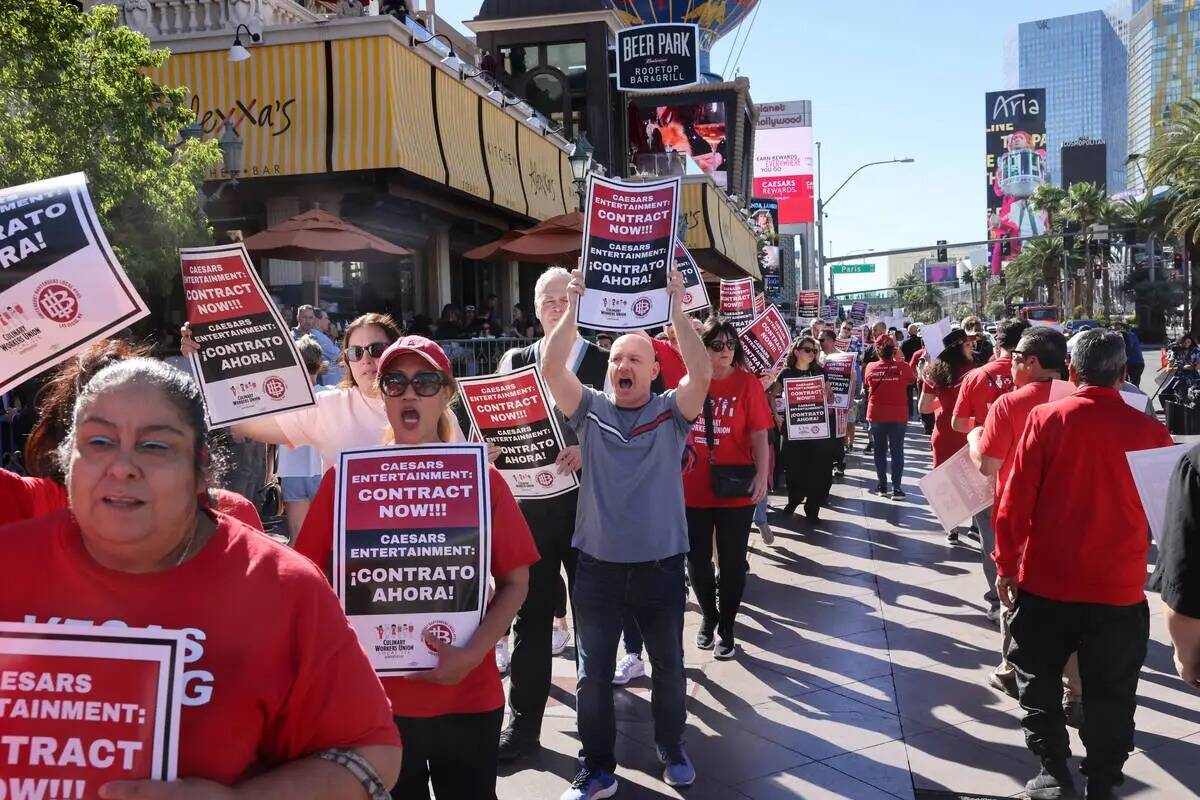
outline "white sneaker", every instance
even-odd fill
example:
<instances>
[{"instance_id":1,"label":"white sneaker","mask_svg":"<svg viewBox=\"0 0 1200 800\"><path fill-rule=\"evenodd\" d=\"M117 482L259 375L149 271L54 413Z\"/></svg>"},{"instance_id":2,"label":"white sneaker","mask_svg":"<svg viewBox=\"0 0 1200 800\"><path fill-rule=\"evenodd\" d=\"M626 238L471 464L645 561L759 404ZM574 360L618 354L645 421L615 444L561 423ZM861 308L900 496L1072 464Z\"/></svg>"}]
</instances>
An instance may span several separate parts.
<instances>
[{"instance_id":1,"label":"white sneaker","mask_svg":"<svg viewBox=\"0 0 1200 800\"><path fill-rule=\"evenodd\" d=\"M495 658L497 667L501 677L508 673L510 662L510 657L507 639L502 639L495 644Z\"/></svg>"},{"instance_id":2,"label":"white sneaker","mask_svg":"<svg viewBox=\"0 0 1200 800\"><path fill-rule=\"evenodd\" d=\"M569 628L561 628L554 626L551 633L552 643L552 655L556 656L563 653L570 641L572 635Z\"/></svg>"},{"instance_id":3,"label":"white sneaker","mask_svg":"<svg viewBox=\"0 0 1200 800\"><path fill-rule=\"evenodd\" d=\"M626 654L617 665L614 674L612 681L613 685L624 685L636 678L644 676L646 672L645 666L643 660L640 656L632 654Z\"/></svg>"},{"instance_id":4,"label":"white sneaker","mask_svg":"<svg viewBox=\"0 0 1200 800\"><path fill-rule=\"evenodd\" d=\"M768 523L762 523L757 525L761 540L763 544L769 546L773 544L774 540L773 531Z\"/></svg>"}]
</instances>

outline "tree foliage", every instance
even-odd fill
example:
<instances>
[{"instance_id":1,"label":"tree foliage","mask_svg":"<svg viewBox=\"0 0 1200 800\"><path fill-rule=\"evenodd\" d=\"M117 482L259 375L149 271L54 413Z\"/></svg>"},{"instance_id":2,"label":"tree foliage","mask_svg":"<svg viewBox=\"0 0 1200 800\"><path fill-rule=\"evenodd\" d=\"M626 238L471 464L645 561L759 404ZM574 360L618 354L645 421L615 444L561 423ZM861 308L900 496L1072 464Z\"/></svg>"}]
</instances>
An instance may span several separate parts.
<instances>
[{"instance_id":1,"label":"tree foliage","mask_svg":"<svg viewBox=\"0 0 1200 800\"><path fill-rule=\"evenodd\" d=\"M161 65L167 56L166 50L153 50L144 35L118 25L116 6L100 5L85 15L61 0L0 0L0 99L6 112L0 116L0 186L9 186L78 171L86 173L93 202L116 253L139 286L153 297L165 295L178 273L177 247L211 242L211 236L199 205L198 187L207 168L221 159L216 143L191 141L175 149L182 129L194 119L184 90L159 87L146 74L147 69Z\"/></svg>"},{"instance_id":2,"label":"tree foliage","mask_svg":"<svg viewBox=\"0 0 1200 800\"><path fill-rule=\"evenodd\" d=\"M912 274L899 276L895 282L899 303L913 320L924 322L933 322L940 318L942 307L945 301L943 292L936 286L925 282L922 278Z\"/></svg>"}]
</instances>

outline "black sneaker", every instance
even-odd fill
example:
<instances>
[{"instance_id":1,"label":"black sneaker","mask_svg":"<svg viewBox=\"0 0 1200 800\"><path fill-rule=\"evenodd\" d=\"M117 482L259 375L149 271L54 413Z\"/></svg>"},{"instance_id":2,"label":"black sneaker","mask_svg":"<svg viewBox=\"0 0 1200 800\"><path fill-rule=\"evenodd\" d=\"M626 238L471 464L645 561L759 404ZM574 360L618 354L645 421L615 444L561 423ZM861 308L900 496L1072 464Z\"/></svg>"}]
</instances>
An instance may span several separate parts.
<instances>
[{"instance_id":1,"label":"black sneaker","mask_svg":"<svg viewBox=\"0 0 1200 800\"><path fill-rule=\"evenodd\" d=\"M952 545L959 543L959 534L957 529L953 529L946 534L945 540L947 544Z\"/></svg>"},{"instance_id":2,"label":"black sneaker","mask_svg":"<svg viewBox=\"0 0 1200 800\"><path fill-rule=\"evenodd\" d=\"M805 516L809 522L815 522L819 521L819 505L814 503L805 503Z\"/></svg>"},{"instance_id":3,"label":"black sneaker","mask_svg":"<svg viewBox=\"0 0 1200 800\"><path fill-rule=\"evenodd\" d=\"M535 752L541 747L538 739L532 739L518 732L511 724L502 731L499 739L498 762L511 762Z\"/></svg>"},{"instance_id":4,"label":"black sneaker","mask_svg":"<svg viewBox=\"0 0 1200 800\"><path fill-rule=\"evenodd\" d=\"M1030 800L1057 800L1061 798L1074 798L1078 796L1068 765L1065 761L1043 761L1042 768L1038 774L1026 783L1026 793Z\"/></svg>"},{"instance_id":5,"label":"black sneaker","mask_svg":"<svg viewBox=\"0 0 1200 800\"><path fill-rule=\"evenodd\" d=\"M790 503L781 508L781 514L786 517L789 517L793 515L798 504Z\"/></svg>"},{"instance_id":6,"label":"black sneaker","mask_svg":"<svg viewBox=\"0 0 1200 800\"><path fill-rule=\"evenodd\" d=\"M878 495L882 497L887 497L891 495L885 484L878 484L871 491L872 494Z\"/></svg>"},{"instance_id":7,"label":"black sneaker","mask_svg":"<svg viewBox=\"0 0 1200 800\"><path fill-rule=\"evenodd\" d=\"M1099 785L1089 780L1086 786L1086 796L1087 800L1116 800L1117 796L1111 785Z\"/></svg>"},{"instance_id":8,"label":"black sneaker","mask_svg":"<svg viewBox=\"0 0 1200 800\"><path fill-rule=\"evenodd\" d=\"M714 634L715 626L711 628L702 624L696 636L696 644L699 649L704 650L713 650L715 642Z\"/></svg>"},{"instance_id":9,"label":"black sneaker","mask_svg":"<svg viewBox=\"0 0 1200 800\"><path fill-rule=\"evenodd\" d=\"M736 653L736 647L735 640L731 637L727 638L721 638L716 645L714 655L717 660L729 660L734 658Z\"/></svg>"},{"instance_id":10,"label":"black sneaker","mask_svg":"<svg viewBox=\"0 0 1200 800\"><path fill-rule=\"evenodd\" d=\"M899 488L893 490L891 495L892 499L903 500L907 495Z\"/></svg>"}]
</instances>

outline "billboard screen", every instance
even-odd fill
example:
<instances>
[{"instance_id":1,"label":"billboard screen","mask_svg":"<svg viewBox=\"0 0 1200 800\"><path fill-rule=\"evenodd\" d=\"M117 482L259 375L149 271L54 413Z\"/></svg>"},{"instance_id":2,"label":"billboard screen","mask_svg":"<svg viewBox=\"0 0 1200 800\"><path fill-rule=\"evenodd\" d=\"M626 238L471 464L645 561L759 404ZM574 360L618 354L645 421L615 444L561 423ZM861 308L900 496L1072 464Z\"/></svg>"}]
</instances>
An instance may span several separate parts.
<instances>
[{"instance_id":1,"label":"billboard screen","mask_svg":"<svg viewBox=\"0 0 1200 800\"><path fill-rule=\"evenodd\" d=\"M1062 180L1062 187L1067 188L1076 183L1094 183L1102 189L1106 189L1106 163L1107 149L1104 141L1092 140L1080 140L1066 144L1061 148Z\"/></svg>"},{"instance_id":2,"label":"billboard screen","mask_svg":"<svg viewBox=\"0 0 1200 800\"><path fill-rule=\"evenodd\" d=\"M778 222L783 225L809 223L814 221L812 133L809 101L794 101L782 103L759 104L754 149L754 196L778 198L779 202Z\"/></svg>"},{"instance_id":3,"label":"billboard screen","mask_svg":"<svg viewBox=\"0 0 1200 800\"><path fill-rule=\"evenodd\" d=\"M673 162L671 154L682 153L691 156L698 166L724 190L728 184L726 117L730 112L724 99L715 99L709 102L656 105L633 101L628 106L629 138L634 164L640 172L658 175L683 174L683 161Z\"/></svg>"},{"instance_id":4,"label":"billboard screen","mask_svg":"<svg viewBox=\"0 0 1200 800\"><path fill-rule=\"evenodd\" d=\"M957 283L957 269L956 264L952 263L927 262L925 265L925 281L930 284L944 284Z\"/></svg>"},{"instance_id":5,"label":"billboard screen","mask_svg":"<svg viewBox=\"0 0 1200 800\"><path fill-rule=\"evenodd\" d=\"M749 206L751 223L756 233L765 238L767 243L773 245L778 243L779 221L779 201L773 198L766 198L756 197L750 199Z\"/></svg>"},{"instance_id":6,"label":"billboard screen","mask_svg":"<svg viewBox=\"0 0 1200 800\"><path fill-rule=\"evenodd\" d=\"M987 93L985 118L988 227L991 238L1037 235L1046 231L1049 222L1045 214L1033 210L1028 200L1037 187L1051 180L1047 170L1046 145L1045 89L1037 88ZM1017 248L1013 246L1011 255L1016 255Z\"/></svg>"}]
</instances>

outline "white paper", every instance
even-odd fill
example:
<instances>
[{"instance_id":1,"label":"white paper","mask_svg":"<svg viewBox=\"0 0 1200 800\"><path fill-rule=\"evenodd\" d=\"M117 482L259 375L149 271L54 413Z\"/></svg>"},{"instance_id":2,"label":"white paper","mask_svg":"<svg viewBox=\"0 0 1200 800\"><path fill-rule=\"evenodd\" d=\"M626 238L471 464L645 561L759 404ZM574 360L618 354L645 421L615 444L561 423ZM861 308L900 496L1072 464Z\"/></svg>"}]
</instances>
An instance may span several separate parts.
<instances>
[{"instance_id":1,"label":"white paper","mask_svg":"<svg viewBox=\"0 0 1200 800\"><path fill-rule=\"evenodd\" d=\"M1148 520L1153 538L1156 544L1160 542L1165 520L1169 479L1177 463L1194 446L1190 444L1179 444L1169 447L1127 452L1126 456L1142 506Z\"/></svg>"},{"instance_id":2,"label":"white paper","mask_svg":"<svg viewBox=\"0 0 1200 800\"><path fill-rule=\"evenodd\" d=\"M919 480L918 484L943 528L949 532L993 504L996 480L995 476L984 477L970 459L968 447L964 446L952 456Z\"/></svg>"},{"instance_id":3,"label":"white paper","mask_svg":"<svg viewBox=\"0 0 1200 800\"><path fill-rule=\"evenodd\" d=\"M931 361L937 358L943 350L942 339L950 332L952 323L949 317L945 317L937 322L923 326L921 335L926 349L927 359Z\"/></svg>"}]
</instances>

